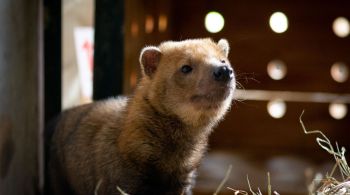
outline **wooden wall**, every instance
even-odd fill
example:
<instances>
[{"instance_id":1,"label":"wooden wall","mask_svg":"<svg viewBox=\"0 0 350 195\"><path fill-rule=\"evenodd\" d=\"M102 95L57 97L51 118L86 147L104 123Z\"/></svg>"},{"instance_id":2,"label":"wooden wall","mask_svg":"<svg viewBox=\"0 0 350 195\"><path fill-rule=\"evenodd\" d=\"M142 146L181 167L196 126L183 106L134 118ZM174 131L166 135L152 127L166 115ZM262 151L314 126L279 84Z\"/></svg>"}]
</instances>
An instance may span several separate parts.
<instances>
[{"instance_id":1,"label":"wooden wall","mask_svg":"<svg viewBox=\"0 0 350 195\"><path fill-rule=\"evenodd\" d=\"M341 0L312 2L313 1L277 1L271 0L265 1L251 0L245 1L211 0L194 0L192 1L169 1L166 13L169 17L167 36L162 37L157 34L139 34L145 38L140 41L130 38L126 32L126 46L133 44L139 44L137 49L126 52L126 58L138 59L137 56L142 43L149 44L158 43L166 38L181 40L189 38L208 37L218 40L223 37L228 39L231 45L230 60L237 74L238 80L246 90L273 90L284 91L321 92L345 94L350 94L350 82L349 78L345 83L338 83L333 80L330 74L331 65L338 60L350 64L350 57L348 49L350 45L350 37L340 38L335 35L332 30L332 21L339 16L350 18L350 2ZM347 136L350 122L350 114L340 120L333 119L328 112L329 103L297 102L287 102L287 113L282 119L275 119L270 117L266 109L267 101L235 101L234 105L226 118L219 126L211 138L211 149L243 150L250 152L261 150L268 154L283 153L288 153L307 156L311 155L311 159L330 159L327 153L322 151L315 142L315 136L304 136L298 119L303 109L307 110L304 119L307 126L311 129L321 129L328 135L330 139L350 149L350 137ZM225 17L225 27L221 32L214 34L207 32L204 26L204 18L207 13L214 10L219 12ZM281 11L287 15L289 22L289 28L285 33L279 34L274 33L269 26L269 18L275 11ZM287 75L284 79L277 81L271 79L266 72L268 62L274 59L279 59L285 62L288 70ZM165 11L162 7L157 6L159 2L155 0L145 4L137 4L133 7L143 7L143 12L126 10L126 17L138 14L139 19L142 23L148 13L155 15ZM136 74L138 70L134 69L125 75ZM130 66L127 60L125 66ZM133 64L137 63L136 59Z\"/></svg>"},{"instance_id":2,"label":"wooden wall","mask_svg":"<svg viewBox=\"0 0 350 195\"><path fill-rule=\"evenodd\" d=\"M171 39L172 32L172 26L170 17L172 1L170 0L129 0L125 2L125 24L124 28L125 36L125 43L124 50L125 48L124 63L124 93L129 94L133 92L140 76L139 54L142 48L147 45L157 45L163 41ZM166 28L163 32L159 30L159 19L161 15L166 16ZM152 24L150 30L146 32L146 20Z\"/></svg>"},{"instance_id":3,"label":"wooden wall","mask_svg":"<svg viewBox=\"0 0 350 195\"><path fill-rule=\"evenodd\" d=\"M349 65L350 59L348 48L350 44L350 37L340 38L332 32L332 24L334 19L340 16L350 18L349 3L345 1L321 1L317 3L301 1L259 1L255 0L245 1L187 1L182 4L176 4L173 12L176 16L174 39L209 36L217 40L222 37L227 38L231 44L230 60L233 65L238 76L238 80L246 90L252 89L267 90L317 92L342 93L350 93L350 79L343 83L338 83L333 80L330 74L331 65L335 62L342 61ZM287 102L287 113L282 119L274 119L267 114L267 101L246 101L242 102L236 101L225 121L218 127L211 140L213 148L237 149L238 148L250 151L277 151L281 153L292 153L309 156L330 158L326 153L320 152L319 146L314 142L315 136L304 136L298 118L302 111L306 109L305 122L310 129L322 129L330 139L350 148L350 138L347 136L350 122L350 114L341 120L335 120L328 113L328 104L307 102L301 103ZM215 34L210 34L204 29L203 21L205 14L213 10L220 12L225 18L225 26L222 32ZM275 11L281 11L287 15L289 22L289 28L285 33L279 34L273 33L268 24L269 18ZM274 59L281 59L286 63L288 71L284 79L277 81L271 79L266 72L268 62Z\"/></svg>"},{"instance_id":4,"label":"wooden wall","mask_svg":"<svg viewBox=\"0 0 350 195\"><path fill-rule=\"evenodd\" d=\"M0 5L0 93L0 194L7 195L16 195L21 194L32 195L37 193L39 184L39 168L38 155L39 131L41 127L41 95L41 86L39 85L41 66L41 59L39 41L40 34L39 15L39 0L28 1L24 0L1 0Z\"/></svg>"}]
</instances>

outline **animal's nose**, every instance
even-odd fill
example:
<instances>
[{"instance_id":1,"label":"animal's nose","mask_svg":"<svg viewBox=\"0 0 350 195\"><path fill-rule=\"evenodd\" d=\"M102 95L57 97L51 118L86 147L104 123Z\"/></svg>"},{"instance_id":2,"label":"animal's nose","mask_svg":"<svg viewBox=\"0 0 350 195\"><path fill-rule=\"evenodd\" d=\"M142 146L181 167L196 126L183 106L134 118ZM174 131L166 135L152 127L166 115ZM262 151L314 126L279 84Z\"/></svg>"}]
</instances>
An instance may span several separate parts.
<instances>
[{"instance_id":1,"label":"animal's nose","mask_svg":"<svg viewBox=\"0 0 350 195\"><path fill-rule=\"evenodd\" d=\"M227 66L220 66L215 68L213 74L214 78L216 81L227 82L232 80L233 76L233 72L232 68L231 68Z\"/></svg>"}]
</instances>

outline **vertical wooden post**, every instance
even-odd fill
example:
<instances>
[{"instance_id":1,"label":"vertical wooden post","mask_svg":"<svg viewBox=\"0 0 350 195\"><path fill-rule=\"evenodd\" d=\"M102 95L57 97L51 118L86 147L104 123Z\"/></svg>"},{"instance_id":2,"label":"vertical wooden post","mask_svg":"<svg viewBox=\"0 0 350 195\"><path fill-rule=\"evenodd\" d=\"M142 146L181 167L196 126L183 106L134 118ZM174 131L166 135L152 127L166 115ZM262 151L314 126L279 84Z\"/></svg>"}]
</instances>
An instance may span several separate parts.
<instances>
[{"instance_id":1,"label":"vertical wooden post","mask_svg":"<svg viewBox=\"0 0 350 195\"><path fill-rule=\"evenodd\" d=\"M45 88L44 92L45 112L44 118L45 126L48 126L49 122L55 118L61 111L62 99L62 86L61 88L62 82L62 50L61 52L62 44L62 0L44 0L44 6L45 12L44 21L44 72ZM45 133L45 143L44 148L40 151L45 153L45 157L47 157L49 149L49 144L51 140L52 134L48 129ZM48 187L49 183L47 179L48 175L47 168L47 164L44 164L45 167L44 172L44 177L45 182L41 181L45 183L44 193L45 195Z\"/></svg>"},{"instance_id":2,"label":"vertical wooden post","mask_svg":"<svg viewBox=\"0 0 350 195\"><path fill-rule=\"evenodd\" d=\"M62 60L61 55L61 48L62 42L61 40L62 2L61 0L44 0L45 15L44 28L44 45L45 87L45 121L46 123L58 114L60 113L61 109L61 64Z\"/></svg>"},{"instance_id":3,"label":"vertical wooden post","mask_svg":"<svg viewBox=\"0 0 350 195\"><path fill-rule=\"evenodd\" d=\"M94 100L102 99L121 94L122 92L123 71L124 41L124 31L123 27L124 23L124 0L95 0L95 40L94 61L93 96Z\"/></svg>"},{"instance_id":4,"label":"vertical wooden post","mask_svg":"<svg viewBox=\"0 0 350 195\"><path fill-rule=\"evenodd\" d=\"M40 27L40 0L34 0L30 1L24 0L2 0L0 3L0 70L0 105L0 194L13 195L23 194L30 195L38 194L39 188L39 166L38 159L39 134L41 127L41 113L42 103L40 99L42 91L41 84L41 48L39 43L41 38Z\"/></svg>"}]
</instances>

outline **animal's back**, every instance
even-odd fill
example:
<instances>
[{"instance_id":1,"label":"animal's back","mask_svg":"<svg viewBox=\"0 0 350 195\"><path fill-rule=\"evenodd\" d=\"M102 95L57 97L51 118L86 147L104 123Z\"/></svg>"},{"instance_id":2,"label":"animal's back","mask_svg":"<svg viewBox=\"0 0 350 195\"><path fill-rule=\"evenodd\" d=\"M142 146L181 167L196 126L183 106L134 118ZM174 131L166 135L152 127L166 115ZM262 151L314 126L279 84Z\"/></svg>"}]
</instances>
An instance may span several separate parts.
<instances>
[{"instance_id":1,"label":"animal's back","mask_svg":"<svg viewBox=\"0 0 350 195\"><path fill-rule=\"evenodd\" d=\"M49 167L50 173L51 187L55 192L55 194L77 194L72 189L82 192L92 192L99 182L99 178L103 180L102 175L105 175L104 171L109 164L109 160L119 160L111 157L116 155L116 142L122 123L127 102L126 98L112 98L107 100L77 107L66 111L61 114L55 127L51 142ZM76 185L74 186L69 186L68 183Z\"/></svg>"}]
</instances>

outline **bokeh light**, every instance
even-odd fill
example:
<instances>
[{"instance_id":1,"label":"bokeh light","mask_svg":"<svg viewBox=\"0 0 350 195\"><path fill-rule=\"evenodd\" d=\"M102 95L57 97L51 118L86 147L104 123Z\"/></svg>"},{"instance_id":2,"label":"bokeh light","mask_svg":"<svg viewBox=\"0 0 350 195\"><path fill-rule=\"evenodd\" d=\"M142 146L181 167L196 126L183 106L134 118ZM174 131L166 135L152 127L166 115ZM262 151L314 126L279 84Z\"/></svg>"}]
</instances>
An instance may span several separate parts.
<instances>
[{"instance_id":1,"label":"bokeh light","mask_svg":"<svg viewBox=\"0 0 350 195\"><path fill-rule=\"evenodd\" d=\"M333 64L330 71L331 73L332 78L337 82L342 83L347 81L349 74L349 70L346 64L341 62L337 62Z\"/></svg>"},{"instance_id":2,"label":"bokeh light","mask_svg":"<svg viewBox=\"0 0 350 195\"><path fill-rule=\"evenodd\" d=\"M212 11L208 13L205 18L205 27L208 32L212 33L216 33L220 32L223 28L225 23L224 18L219 12Z\"/></svg>"},{"instance_id":3,"label":"bokeh light","mask_svg":"<svg viewBox=\"0 0 350 195\"><path fill-rule=\"evenodd\" d=\"M287 72L287 67L283 61L279 60L273 60L269 62L267 66L267 72L271 79L272 78L274 80L280 80L284 78L286 76Z\"/></svg>"},{"instance_id":4,"label":"bokeh light","mask_svg":"<svg viewBox=\"0 0 350 195\"><path fill-rule=\"evenodd\" d=\"M153 32L154 26L154 18L152 16L148 15L147 14L145 21L145 31L146 33L150 33Z\"/></svg>"},{"instance_id":5,"label":"bokeh light","mask_svg":"<svg viewBox=\"0 0 350 195\"><path fill-rule=\"evenodd\" d=\"M284 13L280 12L276 12L272 14L269 21L270 26L273 31L277 33L281 33L285 32L288 28L288 21L287 17Z\"/></svg>"},{"instance_id":6,"label":"bokeh light","mask_svg":"<svg viewBox=\"0 0 350 195\"><path fill-rule=\"evenodd\" d=\"M276 99L278 100L273 100L268 102L267 107L268 112L271 117L276 118L281 118L285 115L286 111L286 103L282 100Z\"/></svg>"},{"instance_id":7,"label":"bokeh light","mask_svg":"<svg viewBox=\"0 0 350 195\"><path fill-rule=\"evenodd\" d=\"M347 113L347 105L342 103L331 103L329 106L329 112L331 116L335 119L338 119L339 120L345 117Z\"/></svg>"},{"instance_id":8,"label":"bokeh light","mask_svg":"<svg viewBox=\"0 0 350 195\"><path fill-rule=\"evenodd\" d=\"M333 32L339 37L343 38L349 35L350 31L350 26L349 21L345 18L343 17L339 17L335 19L333 23Z\"/></svg>"},{"instance_id":9,"label":"bokeh light","mask_svg":"<svg viewBox=\"0 0 350 195\"><path fill-rule=\"evenodd\" d=\"M158 23L158 28L159 32L163 32L167 29L168 19L166 15L162 14L159 16Z\"/></svg>"}]
</instances>

